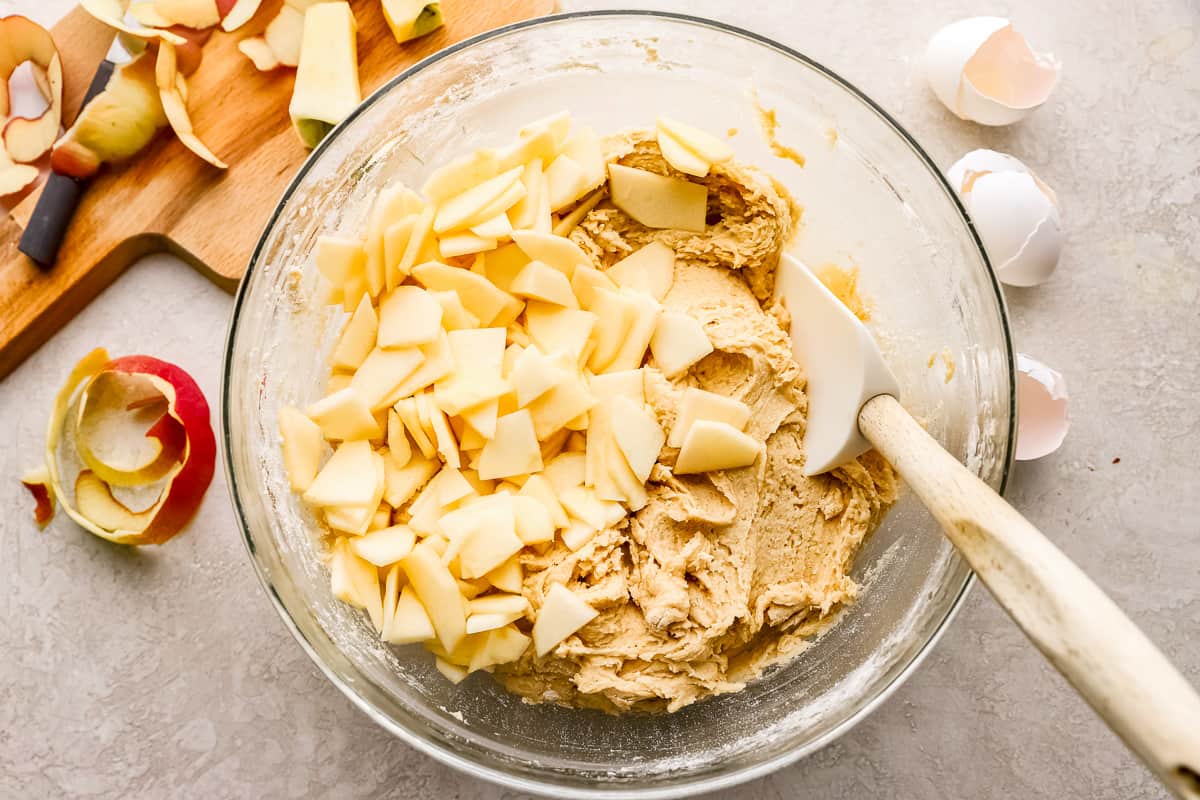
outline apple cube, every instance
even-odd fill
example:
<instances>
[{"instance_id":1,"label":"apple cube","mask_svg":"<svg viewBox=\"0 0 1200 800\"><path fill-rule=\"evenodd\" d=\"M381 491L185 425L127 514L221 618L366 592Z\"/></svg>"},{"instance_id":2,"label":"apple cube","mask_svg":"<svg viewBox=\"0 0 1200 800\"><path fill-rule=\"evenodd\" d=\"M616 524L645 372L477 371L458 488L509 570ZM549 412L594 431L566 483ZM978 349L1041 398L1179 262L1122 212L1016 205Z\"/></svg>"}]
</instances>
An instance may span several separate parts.
<instances>
[{"instance_id":1,"label":"apple cube","mask_svg":"<svg viewBox=\"0 0 1200 800\"><path fill-rule=\"evenodd\" d=\"M673 285L675 254L671 248L659 241L653 241L634 252L609 268L605 274L619 286L647 293L661 303Z\"/></svg>"},{"instance_id":2,"label":"apple cube","mask_svg":"<svg viewBox=\"0 0 1200 800\"><path fill-rule=\"evenodd\" d=\"M428 289L435 291L456 291L467 310L479 320L481 324L491 324L509 305L514 298L494 285L485 277L464 269L434 262L430 262L413 267L412 276Z\"/></svg>"},{"instance_id":3,"label":"apple cube","mask_svg":"<svg viewBox=\"0 0 1200 800\"><path fill-rule=\"evenodd\" d=\"M496 665L517 661L529 647L532 638L520 632L515 626L507 625L487 631L482 644L476 648L470 659L467 669L471 672Z\"/></svg>"},{"instance_id":4,"label":"apple cube","mask_svg":"<svg viewBox=\"0 0 1200 800\"><path fill-rule=\"evenodd\" d=\"M577 266L571 280L571 286L581 307L589 311L593 310L594 294L596 288L604 288L615 292L618 288L616 283L604 273L591 267Z\"/></svg>"},{"instance_id":5,"label":"apple cube","mask_svg":"<svg viewBox=\"0 0 1200 800\"><path fill-rule=\"evenodd\" d=\"M589 191L588 176L583 166L566 154L560 154L545 168L546 192L547 205L551 211L557 211L573 203Z\"/></svg>"},{"instance_id":6,"label":"apple cube","mask_svg":"<svg viewBox=\"0 0 1200 800\"><path fill-rule=\"evenodd\" d=\"M405 42L428 34L444 25L440 2L429 2L425 0L381 0L381 7L386 21L397 42Z\"/></svg>"},{"instance_id":7,"label":"apple cube","mask_svg":"<svg viewBox=\"0 0 1200 800\"><path fill-rule=\"evenodd\" d=\"M633 369L593 375L589 378L589 386L594 396L601 402L608 401L617 397L626 397L638 404L644 403L644 391L645 377L643 369Z\"/></svg>"},{"instance_id":8,"label":"apple cube","mask_svg":"<svg viewBox=\"0 0 1200 800\"><path fill-rule=\"evenodd\" d=\"M524 267L531 259L514 242L488 252L484 256L484 270L486 278L502 291L508 292L512 282Z\"/></svg>"},{"instance_id":9,"label":"apple cube","mask_svg":"<svg viewBox=\"0 0 1200 800\"><path fill-rule=\"evenodd\" d=\"M377 507L383 492L385 466L383 457L375 452L367 441L360 440L341 443L319 472L303 496L305 501L315 506L345 506L368 507L371 512Z\"/></svg>"},{"instance_id":10,"label":"apple cube","mask_svg":"<svg viewBox=\"0 0 1200 800\"><path fill-rule=\"evenodd\" d=\"M632 321L612 360L605 366L604 371L619 371L639 368L642 364L663 308L649 295L624 289L620 293L625 299Z\"/></svg>"},{"instance_id":11,"label":"apple cube","mask_svg":"<svg viewBox=\"0 0 1200 800\"><path fill-rule=\"evenodd\" d=\"M529 411L523 409L498 418L495 435L482 448L478 465L479 476L486 480L502 478L540 471L543 467L538 441L535 435L533 419Z\"/></svg>"},{"instance_id":12,"label":"apple cube","mask_svg":"<svg viewBox=\"0 0 1200 800\"><path fill-rule=\"evenodd\" d=\"M561 453L546 464L542 474L553 488L560 504L563 492L576 487L580 487L584 484L585 472L585 458L583 454L577 453Z\"/></svg>"},{"instance_id":13,"label":"apple cube","mask_svg":"<svg viewBox=\"0 0 1200 800\"><path fill-rule=\"evenodd\" d=\"M495 588L505 592L514 593L519 593L523 590L524 572L516 554L485 576L488 582Z\"/></svg>"},{"instance_id":14,"label":"apple cube","mask_svg":"<svg viewBox=\"0 0 1200 800\"><path fill-rule=\"evenodd\" d=\"M510 384L501 376L507 332L502 328L452 330L447 335L455 366L453 371L434 386L434 397L439 407L448 414L455 415L489 402L510 391Z\"/></svg>"},{"instance_id":15,"label":"apple cube","mask_svg":"<svg viewBox=\"0 0 1200 800\"><path fill-rule=\"evenodd\" d=\"M516 535L511 507L505 513L497 508L480 511L481 519L474 531L466 537L458 553L461 572L464 578L482 577L502 565L510 558L519 552L524 545ZM459 514L473 509L469 507L460 510Z\"/></svg>"},{"instance_id":16,"label":"apple cube","mask_svg":"<svg viewBox=\"0 0 1200 800\"><path fill-rule=\"evenodd\" d=\"M330 561L331 589L335 597L354 606L365 609L377 631L382 629L383 621L382 597L378 580L377 569L351 551L344 537L339 537L334 543Z\"/></svg>"},{"instance_id":17,"label":"apple cube","mask_svg":"<svg viewBox=\"0 0 1200 800\"><path fill-rule=\"evenodd\" d=\"M429 459L418 453L414 453L410 461L402 467L396 465L392 459L385 459L385 490L382 498L394 508L400 508L412 498L435 474L441 466L437 460Z\"/></svg>"},{"instance_id":18,"label":"apple cube","mask_svg":"<svg viewBox=\"0 0 1200 800\"><path fill-rule=\"evenodd\" d=\"M331 365L336 369L354 370L358 368L375 346L378 327L378 318L369 297L365 294L359 302L353 314L343 330L334 348L331 358Z\"/></svg>"},{"instance_id":19,"label":"apple cube","mask_svg":"<svg viewBox=\"0 0 1200 800\"><path fill-rule=\"evenodd\" d=\"M397 468L403 467L409 463L412 457L411 444L405 432L402 421L394 408L388 411L386 438L389 451L389 458Z\"/></svg>"},{"instance_id":20,"label":"apple cube","mask_svg":"<svg viewBox=\"0 0 1200 800\"><path fill-rule=\"evenodd\" d=\"M604 183L606 162L600 140L591 128L583 127L573 132L563 144L562 153L580 166L583 176L581 183L584 193Z\"/></svg>"},{"instance_id":21,"label":"apple cube","mask_svg":"<svg viewBox=\"0 0 1200 800\"><path fill-rule=\"evenodd\" d=\"M569 524L561 533L563 542L572 552L577 551L587 544L595 535L599 531L589 523L576 519L572 519Z\"/></svg>"},{"instance_id":22,"label":"apple cube","mask_svg":"<svg viewBox=\"0 0 1200 800\"><path fill-rule=\"evenodd\" d=\"M441 645L449 651L454 650L466 636L464 607L457 583L435 550L425 543L417 545L401 562L410 584L421 604L428 614Z\"/></svg>"},{"instance_id":23,"label":"apple cube","mask_svg":"<svg viewBox=\"0 0 1200 800\"><path fill-rule=\"evenodd\" d=\"M525 319L530 338L544 353L562 352L568 354L575 364L582 359L593 329L600 321L595 313L533 301L525 308Z\"/></svg>"},{"instance_id":24,"label":"apple cube","mask_svg":"<svg viewBox=\"0 0 1200 800\"><path fill-rule=\"evenodd\" d=\"M567 378L527 406L532 417L536 435L539 440L543 440L590 410L595 403L594 399L581 376L577 374Z\"/></svg>"},{"instance_id":25,"label":"apple cube","mask_svg":"<svg viewBox=\"0 0 1200 800\"><path fill-rule=\"evenodd\" d=\"M525 545L552 541L555 533L555 525L545 505L538 498L518 494L512 498L512 506L516 528L516 533Z\"/></svg>"},{"instance_id":26,"label":"apple cube","mask_svg":"<svg viewBox=\"0 0 1200 800\"><path fill-rule=\"evenodd\" d=\"M541 607L538 611L532 634L537 657L543 657L559 644L598 616L598 612L575 594L560 583L554 583L550 588Z\"/></svg>"},{"instance_id":27,"label":"apple cube","mask_svg":"<svg viewBox=\"0 0 1200 800\"><path fill-rule=\"evenodd\" d=\"M700 233L704 232L707 209L707 188L702 184L661 176L651 172L615 164L608 164L611 200L615 206L636 221L649 228L681 230Z\"/></svg>"},{"instance_id":28,"label":"apple cube","mask_svg":"<svg viewBox=\"0 0 1200 800\"><path fill-rule=\"evenodd\" d=\"M441 257L447 259L478 253L496 248L498 244L497 238L481 236L471 231L462 231L441 236L438 241L438 249Z\"/></svg>"},{"instance_id":29,"label":"apple cube","mask_svg":"<svg viewBox=\"0 0 1200 800\"><path fill-rule=\"evenodd\" d=\"M526 191L525 196L512 207L504 218L508 229L502 236L511 236L512 230L534 230L539 224L539 213L542 207L543 196L548 190L548 184L543 174L543 159L534 158L527 163L523 162L521 181ZM536 140L521 140L527 142L544 142L548 140L552 148L552 135L547 131Z\"/></svg>"},{"instance_id":30,"label":"apple cube","mask_svg":"<svg viewBox=\"0 0 1200 800\"><path fill-rule=\"evenodd\" d=\"M565 274L539 261L535 260L528 263L513 281L509 290L517 296L575 309L579 307L570 283Z\"/></svg>"},{"instance_id":31,"label":"apple cube","mask_svg":"<svg viewBox=\"0 0 1200 800\"><path fill-rule=\"evenodd\" d=\"M426 432L421 423L415 396L397 401L393 407L402 422L405 429L424 458L432 459L436 451L436 447L432 439Z\"/></svg>"},{"instance_id":32,"label":"apple cube","mask_svg":"<svg viewBox=\"0 0 1200 800\"><path fill-rule=\"evenodd\" d=\"M284 466L292 489L297 492L304 492L310 486L318 472L322 448L322 435L320 427L308 417L295 408L285 406L280 408L278 413Z\"/></svg>"},{"instance_id":33,"label":"apple cube","mask_svg":"<svg viewBox=\"0 0 1200 800\"><path fill-rule=\"evenodd\" d=\"M453 684L457 685L467 678L469 674L468 670L462 666L452 664L440 657L435 657L435 667L439 673Z\"/></svg>"},{"instance_id":34,"label":"apple cube","mask_svg":"<svg viewBox=\"0 0 1200 800\"><path fill-rule=\"evenodd\" d=\"M430 291L429 295L442 306L442 326L447 331L460 329L475 328L479 326L479 320L467 310L456 291Z\"/></svg>"},{"instance_id":35,"label":"apple cube","mask_svg":"<svg viewBox=\"0 0 1200 800\"><path fill-rule=\"evenodd\" d=\"M597 483L597 496L606 500L621 499L628 507L631 512L641 510L648 502L649 498L644 481L639 480L617 444L613 441L606 449L601 467L607 480L603 483L604 489L611 489L610 495L601 490L601 484ZM619 499L611 495L621 495Z\"/></svg>"},{"instance_id":36,"label":"apple cube","mask_svg":"<svg viewBox=\"0 0 1200 800\"><path fill-rule=\"evenodd\" d=\"M498 240L506 238L511 235L513 227L507 214L500 214L471 228L469 232L484 239ZM492 247L487 249L495 248L495 242Z\"/></svg>"},{"instance_id":37,"label":"apple cube","mask_svg":"<svg viewBox=\"0 0 1200 800\"><path fill-rule=\"evenodd\" d=\"M680 172L699 177L708 176L711 166L709 162L686 148L680 141L660 128L657 132L657 142L662 155L669 165Z\"/></svg>"},{"instance_id":38,"label":"apple cube","mask_svg":"<svg viewBox=\"0 0 1200 800\"><path fill-rule=\"evenodd\" d=\"M611 412L609 421L615 441L633 472L642 483L648 480L650 472L666 440L666 436L654 415L641 404L635 402L624 396L616 396L611 402Z\"/></svg>"},{"instance_id":39,"label":"apple cube","mask_svg":"<svg viewBox=\"0 0 1200 800\"><path fill-rule=\"evenodd\" d=\"M335 287L342 287L352 275L365 274L366 253L360 241L330 236L320 236L317 242L316 251L316 264L320 273Z\"/></svg>"},{"instance_id":40,"label":"apple cube","mask_svg":"<svg viewBox=\"0 0 1200 800\"><path fill-rule=\"evenodd\" d=\"M740 431L744 428L750 417L750 409L744 402L718 394L690 387L685 390L680 402L675 420L668 439L668 447L681 447L689 429L696 420L707 420L725 422Z\"/></svg>"},{"instance_id":41,"label":"apple cube","mask_svg":"<svg viewBox=\"0 0 1200 800\"><path fill-rule=\"evenodd\" d=\"M403 587L397 600L390 627L385 628L383 639L389 643L398 645L423 642L435 638L436 634L431 618L419 599L414 587L410 584Z\"/></svg>"},{"instance_id":42,"label":"apple cube","mask_svg":"<svg viewBox=\"0 0 1200 800\"><path fill-rule=\"evenodd\" d=\"M376 439L382 434L368 404L352 385L325 397L310 406L307 410L307 415L319 426L326 439L347 441L362 439Z\"/></svg>"},{"instance_id":43,"label":"apple cube","mask_svg":"<svg viewBox=\"0 0 1200 800\"><path fill-rule=\"evenodd\" d=\"M535 344L521 351L516 358L509 377L514 389L518 406L523 408L563 381L566 377L565 371L556 360L546 356Z\"/></svg>"},{"instance_id":44,"label":"apple cube","mask_svg":"<svg viewBox=\"0 0 1200 800\"><path fill-rule=\"evenodd\" d=\"M397 349L384 349L377 346L366 358L354 374L350 385L362 398L372 411L386 407L397 387L418 369L424 359L423 353L416 347Z\"/></svg>"},{"instance_id":45,"label":"apple cube","mask_svg":"<svg viewBox=\"0 0 1200 800\"><path fill-rule=\"evenodd\" d=\"M529 477L519 491L519 496L529 497L538 500L546 510L556 528L566 527L568 523L568 517L557 498L557 491L545 474L536 474ZM579 455L578 453L567 455Z\"/></svg>"},{"instance_id":46,"label":"apple cube","mask_svg":"<svg viewBox=\"0 0 1200 800\"><path fill-rule=\"evenodd\" d=\"M573 276L575 269L580 266L591 266L591 260L577 244L568 238L548 233L529 230L513 232L513 241L530 260L539 261L561 272L569 279Z\"/></svg>"},{"instance_id":47,"label":"apple cube","mask_svg":"<svg viewBox=\"0 0 1200 800\"><path fill-rule=\"evenodd\" d=\"M656 363L666 377L671 378L682 373L713 351L713 346L700 322L689 315L673 311L665 311L659 319L650 342L650 349Z\"/></svg>"},{"instance_id":48,"label":"apple cube","mask_svg":"<svg viewBox=\"0 0 1200 800\"><path fill-rule=\"evenodd\" d=\"M701 419L692 423L685 437L673 470L675 474L690 474L751 466L764 449L760 442L727 423Z\"/></svg>"},{"instance_id":49,"label":"apple cube","mask_svg":"<svg viewBox=\"0 0 1200 800\"><path fill-rule=\"evenodd\" d=\"M710 163L723 163L732 159L735 153L729 145L712 135L700 129L665 116L658 116L656 127L660 133L666 133L696 155Z\"/></svg>"},{"instance_id":50,"label":"apple cube","mask_svg":"<svg viewBox=\"0 0 1200 800\"><path fill-rule=\"evenodd\" d=\"M370 532L349 542L352 550L360 557L378 567L385 567L400 561L412 551L416 541L415 533L408 526L397 525Z\"/></svg>"},{"instance_id":51,"label":"apple cube","mask_svg":"<svg viewBox=\"0 0 1200 800\"><path fill-rule=\"evenodd\" d=\"M417 368L388 394L383 403L393 405L401 399L414 395L446 377L454 369L454 361L448 338L440 332L433 341L418 347L424 359Z\"/></svg>"},{"instance_id":52,"label":"apple cube","mask_svg":"<svg viewBox=\"0 0 1200 800\"><path fill-rule=\"evenodd\" d=\"M564 110L539 119L527 124L519 129L518 136L523 139L533 137L544 131L549 131L553 135L556 148L561 148L568 137L571 125L569 112Z\"/></svg>"},{"instance_id":53,"label":"apple cube","mask_svg":"<svg viewBox=\"0 0 1200 800\"><path fill-rule=\"evenodd\" d=\"M440 303L425 290L417 286L401 285L390 291L381 301L379 313L378 346L386 348L395 348L427 344L435 340L442 331L442 319L443 309Z\"/></svg>"},{"instance_id":54,"label":"apple cube","mask_svg":"<svg viewBox=\"0 0 1200 800\"><path fill-rule=\"evenodd\" d=\"M485 221L497 213L501 213L524 196L525 191L520 182L522 168L514 167L467 189L441 203L434 218L433 231L439 235L457 229L467 228ZM495 205L511 193L514 186L519 187L519 194L504 208L499 211L492 210Z\"/></svg>"}]
</instances>

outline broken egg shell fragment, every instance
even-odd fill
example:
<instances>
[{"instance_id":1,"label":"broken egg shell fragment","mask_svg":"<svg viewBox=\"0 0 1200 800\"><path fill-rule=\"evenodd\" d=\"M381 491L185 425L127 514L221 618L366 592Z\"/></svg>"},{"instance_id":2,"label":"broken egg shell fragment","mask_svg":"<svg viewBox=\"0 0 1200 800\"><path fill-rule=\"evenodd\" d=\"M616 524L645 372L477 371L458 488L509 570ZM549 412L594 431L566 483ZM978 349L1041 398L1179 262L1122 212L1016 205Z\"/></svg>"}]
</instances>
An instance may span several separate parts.
<instances>
[{"instance_id":1,"label":"broken egg shell fragment","mask_svg":"<svg viewBox=\"0 0 1200 800\"><path fill-rule=\"evenodd\" d=\"M1041 458L1057 450L1064 440L1069 428L1068 411L1069 396L1064 378L1060 373L1046 365L1024 354L1017 353L1018 384L1018 433L1015 459L1024 461Z\"/></svg>"},{"instance_id":2,"label":"broken egg shell fragment","mask_svg":"<svg viewBox=\"0 0 1200 800\"><path fill-rule=\"evenodd\" d=\"M988 150L976 150L967 154L948 170L947 177L972 219L1000 280L1009 285L1025 287L1037 285L1047 280L1056 268L1062 249L1061 219L1055 193L1026 166L1014 157Z\"/></svg>"},{"instance_id":3,"label":"broken egg shell fragment","mask_svg":"<svg viewBox=\"0 0 1200 800\"><path fill-rule=\"evenodd\" d=\"M1026 40L1007 19L998 17L973 17L953 23L936 32L928 44L924 61L926 76L935 94L947 108L960 118L991 126L1005 125L1017 122L1046 101L1058 83L1061 66L1052 55L1035 53Z\"/></svg>"}]
</instances>

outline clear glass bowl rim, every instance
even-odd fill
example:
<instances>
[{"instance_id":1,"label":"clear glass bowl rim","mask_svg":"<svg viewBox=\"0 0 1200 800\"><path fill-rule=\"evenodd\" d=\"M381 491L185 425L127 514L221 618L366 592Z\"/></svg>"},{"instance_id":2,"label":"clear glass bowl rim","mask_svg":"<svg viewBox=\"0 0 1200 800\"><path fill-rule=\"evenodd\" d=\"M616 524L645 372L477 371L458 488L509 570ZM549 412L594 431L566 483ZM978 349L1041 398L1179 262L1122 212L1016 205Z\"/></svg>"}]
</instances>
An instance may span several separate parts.
<instances>
[{"instance_id":1,"label":"clear glass bowl rim","mask_svg":"<svg viewBox=\"0 0 1200 800\"><path fill-rule=\"evenodd\" d=\"M527 28L593 18L631 17L694 25L743 38L796 60L846 90L852 96L876 114L913 152L939 180L972 239L986 269L1000 314L1009 381L1008 408L1010 423L998 492L1005 491L1014 461L1017 411L1015 362L1008 311L1001 285L973 222L940 169L926 151L894 117L853 84L824 65L771 38L743 28L696 15L645 9L598 9L549 15L516 22L457 42L417 62L376 89L310 153L284 191L261 234L236 293L226 340L221 377L221 434L225 475L242 539L255 572L282 621L316 666L349 700L377 724L422 753L460 771L512 789L567 798L668 798L726 789L773 772L827 746L868 716L906 681L932 650L960 609L975 580L975 573L969 570L952 604L925 643L895 678L842 723L797 749L737 771L652 789L615 787L581 790L515 776L461 756L417 736L374 707L330 669L299 628L274 589L266 569L258 558L238 491L230 449L228 396L234 345L250 279L288 201L333 141L367 110L404 81L449 56L488 40Z\"/></svg>"}]
</instances>

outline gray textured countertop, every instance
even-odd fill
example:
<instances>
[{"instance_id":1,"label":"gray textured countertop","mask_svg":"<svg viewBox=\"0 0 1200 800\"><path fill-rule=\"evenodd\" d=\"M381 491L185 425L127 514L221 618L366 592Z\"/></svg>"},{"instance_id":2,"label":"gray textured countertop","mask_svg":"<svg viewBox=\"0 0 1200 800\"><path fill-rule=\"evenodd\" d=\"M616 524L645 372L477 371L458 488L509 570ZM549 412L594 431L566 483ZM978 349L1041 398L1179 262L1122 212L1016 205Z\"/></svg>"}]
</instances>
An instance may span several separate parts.
<instances>
[{"instance_id":1,"label":"gray textured countertop","mask_svg":"<svg viewBox=\"0 0 1200 800\"><path fill-rule=\"evenodd\" d=\"M990 146L1021 157L1058 191L1068 241L1060 268L1048 285L1007 293L1019 348L1061 369L1071 388L1073 428L1062 450L1040 462L1019 464L1008 496L1128 611L1194 683L1200 683L1200 421L1200 79L1200 9L1193 0L1012 1L988 7L959 0L931 0L916 11L863 0L745 3L709 1L658 5L722 19L778 38L841 72L898 117L944 167L973 147ZM39 458L47 409L68 365L96 343L116 353L150 351L190 369L214 403L230 298L173 259L153 256L135 267L0 386L0 416L10 437L0 453L0 566L0 797L382 797L501 798L512 794L445 768L378 729L324 679L284 629L248 565L220 473L190 531L163 549L133 550L109 546L60 518L42 534L28 521L28 502L14 477ZM1009 797L1148 798L1165 794L1032 648L982 588L978 587L923 667L873 715L834 744L789 769L726 794L734 798ZM928 36L941 25L975 12L1010 15L1038 46L1053 49L1065 65L1063 83L1047 106L1020 125L992 131L957 121L937 105L913 66ZM0 5L46 16L65 0L18 0ZM568 11L602 4L564 1Z\"/></svg>"}]
</instances>

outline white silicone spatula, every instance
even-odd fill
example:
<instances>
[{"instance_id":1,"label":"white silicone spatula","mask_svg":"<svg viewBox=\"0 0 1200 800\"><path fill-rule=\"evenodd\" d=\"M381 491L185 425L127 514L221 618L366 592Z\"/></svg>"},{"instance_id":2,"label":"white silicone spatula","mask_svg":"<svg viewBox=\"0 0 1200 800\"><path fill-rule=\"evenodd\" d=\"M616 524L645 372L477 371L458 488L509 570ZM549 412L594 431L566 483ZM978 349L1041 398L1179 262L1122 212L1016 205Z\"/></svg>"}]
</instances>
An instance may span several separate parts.
<instances>
[{"instance_id":1,"label":"white silicone spatula","mask_svg":"<svg viewBox=\"0 0 1200 800\"><path fill-rule=\"evenodd\" d=\"M807 374L810 405L805 445L807 474L819 474L846 462L872 447L886 457L942 526L946 535L1034 644L1177 797L1200 800L1200 697L1164 655L1078 567L995 492L949 454L905 411L899 401L899 387L868 330L798 259L784 255L778 274L777 292L790 313L793 352Z\"/></svg>"}]
</instances>

